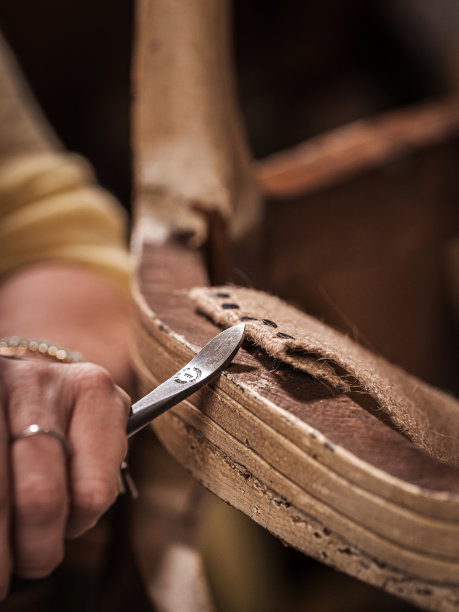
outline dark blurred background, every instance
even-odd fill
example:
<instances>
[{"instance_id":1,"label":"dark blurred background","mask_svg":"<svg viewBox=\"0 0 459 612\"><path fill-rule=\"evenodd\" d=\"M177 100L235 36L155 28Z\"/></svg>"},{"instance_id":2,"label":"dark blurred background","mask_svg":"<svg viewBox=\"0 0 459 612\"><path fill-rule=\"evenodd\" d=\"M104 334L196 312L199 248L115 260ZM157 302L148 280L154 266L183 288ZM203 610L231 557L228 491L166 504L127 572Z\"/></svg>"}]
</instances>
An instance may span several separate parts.
<instances>
[{"instance_id":1,"label":"dark blurred background","mask_svg":"<svg viewBox=\"0 0 459 612\"><path fill-rule=\"evenodd\" d=\"M455 85L454 67L459 62L456 38L459 8L455 0L442 0L433 7L429 0L375 0L370 3L363 0L324 0L320 1L236 0L233 5L234 21L234 42L240 99L253 154L258 158L355 119L451 91ZM100 181L128 205L131 191L129 133L129 75L133 34L134 2L126 0L79 0L30 2L26 0L0 2L0 23L50 121L68 148L85 154L96 167Z\"/></svg>"},{"instance_id":2,"label":"dark blurred background","mask_svg":"<svg viewBox=\"0 0 459 612\"><path fill-rule=\"evenodd\" d=\"M133 20L133 2L116 0L112 2L104 0L45 0L38 2L17 0L0 2L0 23L4 34L14 51L48 119L68 149L84 154L94 164L100 181L120 198L125 206L129 204L131 187L130 172L129 121L130 91L129 86Z\"/></svg>"}]
</instances>

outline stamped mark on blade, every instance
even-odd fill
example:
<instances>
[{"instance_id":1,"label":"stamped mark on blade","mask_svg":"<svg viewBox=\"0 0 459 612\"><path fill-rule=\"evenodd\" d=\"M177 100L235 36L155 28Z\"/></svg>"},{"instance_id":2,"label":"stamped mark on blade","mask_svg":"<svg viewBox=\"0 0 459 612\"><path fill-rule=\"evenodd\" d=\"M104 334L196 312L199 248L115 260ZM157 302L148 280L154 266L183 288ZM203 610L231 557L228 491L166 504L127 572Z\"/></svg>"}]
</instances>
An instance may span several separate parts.
<instances>
[{"instance_id":1,"label":"stamped mark on blade","mask_svg":"<svg viewBox=\"0 0 459 612\"><path fill-rule=\"evenodd\" d=\"M185 384L197 381L201 376L202 373L200 369L196 367L186 367L179 371L174 378L174 381L178 383Z\"/></svg>"}]
</instances>

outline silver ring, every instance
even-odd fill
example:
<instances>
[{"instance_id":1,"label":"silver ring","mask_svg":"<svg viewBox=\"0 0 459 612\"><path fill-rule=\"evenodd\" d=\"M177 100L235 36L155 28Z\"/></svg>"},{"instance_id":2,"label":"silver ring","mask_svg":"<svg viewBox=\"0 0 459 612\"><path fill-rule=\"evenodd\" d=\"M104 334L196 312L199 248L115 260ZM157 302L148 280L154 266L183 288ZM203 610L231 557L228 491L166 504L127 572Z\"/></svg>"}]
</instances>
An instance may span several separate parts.
<instances>
[{"instance_id":1,"label":"silver ring","mask_svg":"<svg viewBox=\"0 0 459 612\"><path fill-rule=\"evenodd\" d=\"M50 428L45 428L40 426L36 424L31 424L23 430L11 438L12 443L17 441L23 438L25 438L40 434L45 434L50 435L54 437L60 442L67 459L70 455L70 447L64 435L60 432L54 429Z\"/></svg>"}]
</instances>

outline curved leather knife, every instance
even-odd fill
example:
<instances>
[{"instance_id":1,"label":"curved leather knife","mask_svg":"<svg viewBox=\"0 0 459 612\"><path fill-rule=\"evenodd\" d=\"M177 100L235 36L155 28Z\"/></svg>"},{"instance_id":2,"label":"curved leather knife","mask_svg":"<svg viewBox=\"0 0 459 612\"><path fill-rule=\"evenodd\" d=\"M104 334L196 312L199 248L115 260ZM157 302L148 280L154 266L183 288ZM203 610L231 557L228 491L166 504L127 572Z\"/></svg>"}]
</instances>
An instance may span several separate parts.
<instances>
[{"instance_id":1,"label":"curved leather knife","mask_svg":"<svg viewBox=\"0 0 459 612\"><path fill-rule=\"evenodd\" d=\"M245 329L245 324L239 324L223 331L216 336L186 365L182 369L145 396L132 405L127 427L127 433L128 437L136 433L154 419L168 409L182 401L216 377L233 359L242 343Z\"/></svg>"},{"instance_id":2,"label":"curved leather knife","mask_svg":"<svg viewBox=\"0 0 459 612\"><path fill-rule=\"evenodd\" d=\"M127 432L128 438L136 433L168 409L174 406L213 380L232 360L242 344L245 328L245 324L239 324L221 332L216 336L187 364L179 371L131 406L131 410L127 425ZM123 461L120 467L120 491L128 494L134 499L139 496L134 482L130 474L127 462Z\"/></svg>"}]
</instances>

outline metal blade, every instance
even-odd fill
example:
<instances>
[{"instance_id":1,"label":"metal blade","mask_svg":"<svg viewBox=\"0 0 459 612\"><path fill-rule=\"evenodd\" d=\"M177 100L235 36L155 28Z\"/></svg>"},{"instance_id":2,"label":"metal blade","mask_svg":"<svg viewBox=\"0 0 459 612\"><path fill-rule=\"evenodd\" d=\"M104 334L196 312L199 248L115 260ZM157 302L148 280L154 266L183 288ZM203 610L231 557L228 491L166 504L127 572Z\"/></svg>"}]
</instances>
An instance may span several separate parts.
<instances>
[{"instance_id":1,"label":"metal blade","mask_svg":"<svg viewBox=\"0 0 459 612\"><path fill-rule=\"evenodd\" d=\"M186 365L179 371L148 394L132 405L127 427L127 435L131 436L169 408L175 405L208 383L224 369L231 361L237 352L243 340L245 328L245 324L239 324L221 332L216 336Z\"/></svg>"}]
</instances>

